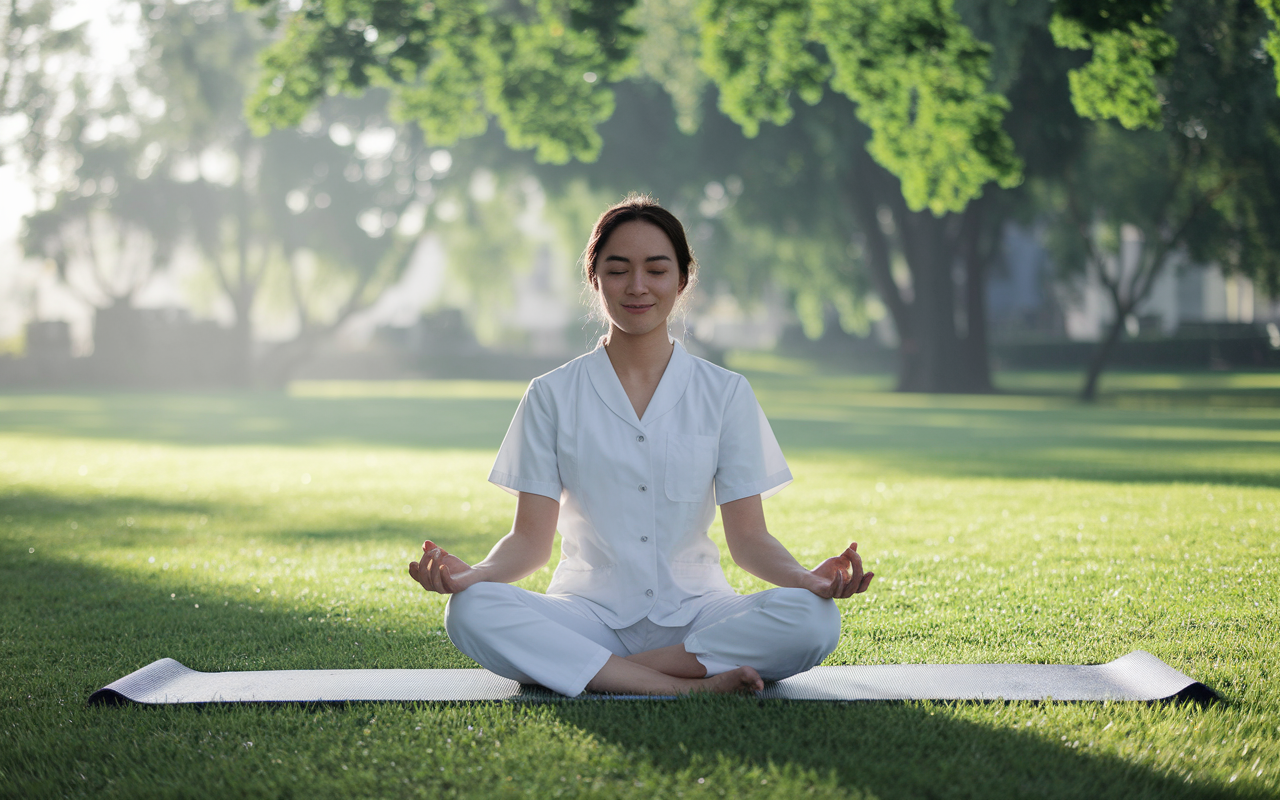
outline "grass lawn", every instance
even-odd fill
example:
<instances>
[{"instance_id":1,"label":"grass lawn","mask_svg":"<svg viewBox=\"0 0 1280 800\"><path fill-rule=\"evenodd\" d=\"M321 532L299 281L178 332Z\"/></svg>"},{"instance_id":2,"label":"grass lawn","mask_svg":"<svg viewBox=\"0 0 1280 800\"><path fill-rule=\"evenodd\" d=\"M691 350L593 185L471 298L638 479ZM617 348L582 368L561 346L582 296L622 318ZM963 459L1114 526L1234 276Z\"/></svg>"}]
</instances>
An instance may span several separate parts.
<instances>
[{"instance_id":1,"label":"grass lawn","mask_svg":"<svg viewBox=\"0 0 1280 800\"><path fill-rule=\"evenodd\" d=\"M285 394L0 394L0 795L159 797L576 796L633 797L1274 797L1280 794L1280 375L1124 375L1104 377L1102 403L1084 408L1069 398L1079 376L1006 375L999 382L1022 395L931 397L883 393L884 378L835 376L745 356L733 364L749 373L798 479L766 505L772 530L804 560L814 562L856 539L879 575L870 593L844 603L844 638L827 663L970 662L1098 663L1143 648L1221 692L1225 701L1210 705L943 703L784 704L737 698L538 706L371 704L300 707L89 708L84 700L97 688L163 655L200 670L474 666L451 646L442 628L443 598L423 594L403 569L427 536L471 560L509 528L513 500L484 479L523 386L503 383L300 384ZM742 592L762 585L729 564L728 579ZM546 568L524 583L542 589L551 575Z\"/></svg>"}]
</instances>

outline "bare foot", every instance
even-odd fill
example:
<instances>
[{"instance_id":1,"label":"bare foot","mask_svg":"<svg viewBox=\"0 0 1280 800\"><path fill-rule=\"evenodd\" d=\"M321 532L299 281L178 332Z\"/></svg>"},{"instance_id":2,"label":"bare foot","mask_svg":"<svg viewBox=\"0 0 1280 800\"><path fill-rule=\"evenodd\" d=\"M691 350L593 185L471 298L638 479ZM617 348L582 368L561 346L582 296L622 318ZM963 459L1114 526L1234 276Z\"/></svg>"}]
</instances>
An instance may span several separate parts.
<instances>
[{"instance_id":1,"label":"bare foot","mask_svg":"<svg viewBox=\"0 0 1280 800\"><path fill-rule=\"evenodd\" d=\"M733 670L696 681L697 685L690 691L724 694L757 692L763 690L763 682L757 671L749 666L742 666Z\"/></svg>"},{"instance_id":2,"label":"bare foot","mask_svg":"<svg viewBox=\"0 0 1280 800\"><path fill-rule=\"evenodd\" d=\"M756 670L749 666L743 666L714 676L702 678L685 678L665 674L653 668L612 654L599 672L588 683L585 689L594 692L626 694L669 695L683 695L695 692L705 692L722 694L735 693L748 693L763 690L763 682Z\"/></svg>"}]
</instances>

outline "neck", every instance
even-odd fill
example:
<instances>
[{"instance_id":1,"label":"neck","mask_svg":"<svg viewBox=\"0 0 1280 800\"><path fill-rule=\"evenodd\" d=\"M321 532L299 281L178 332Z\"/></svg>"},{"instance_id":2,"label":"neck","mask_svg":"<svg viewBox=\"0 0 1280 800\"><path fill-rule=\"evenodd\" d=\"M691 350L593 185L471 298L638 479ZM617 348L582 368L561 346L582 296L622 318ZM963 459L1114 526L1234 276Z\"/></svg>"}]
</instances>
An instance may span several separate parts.
<instances>
[{"instance_id":1,"label":"neck","mask_svg":"<svg viewBox=\"0 0 1280 800\"><path fill-rule=\"evenodd\" d=\"M656 372L661 374L670 358L674 348L664 325L640 336L628 334L611 325L610 330L604 340L604 345L610 360L618 372Z\"/></svg>"}]
</instances>

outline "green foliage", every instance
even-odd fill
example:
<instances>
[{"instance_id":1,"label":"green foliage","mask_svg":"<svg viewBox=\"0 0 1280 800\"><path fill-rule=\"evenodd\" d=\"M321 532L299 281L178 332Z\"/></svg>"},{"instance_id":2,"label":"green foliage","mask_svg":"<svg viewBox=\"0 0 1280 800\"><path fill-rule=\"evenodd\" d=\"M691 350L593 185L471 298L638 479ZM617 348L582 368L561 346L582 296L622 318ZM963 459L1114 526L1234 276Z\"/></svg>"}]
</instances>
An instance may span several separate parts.
<instances>
[{"instance_id":1,"label":"green foliage","mask_svg":"<svg viewBox=\"0 0 1280 800\"><path fill-rule=\"evenodd\" d=\"M700 65L700 31L697 13L698 0L640 0L637 21L646 33L635 48L640 73L655 81L670 95L676 112L676 125L682 133L694 135L703 119L703 99L708 80Z\"/></svg>"},{"instance_id":2,"label":"green foliage","mask_svg":"<svg viewBox=\"0 0 1280 800\"><path fill-rule=\"evenodd\" d=\"M469 310L471 326L478 340L487 345L500 344L500 336L509 329L509 316L515 290L515 277L527 271L533 262L535 247L533 240L522 229L519 217L528 211L529 199L516 176L499 176L483 167L472 173L468 186L460 186L442 195L436 202L437 214L447 207L449 219L437 225L447 250L451 276L462 296L453 299Z\"/></svg>"},{"instance_id":3,"label":"green foliage","mask_svg":"<svg viewBox=\"0 0 1280 800\"><path fill-rule=\"evenodd\" d=\"M1280 95L1280 0L1257 0L1258 6L1265 14L1272 24L1273 29L1268 35L1265 41L1266 49L1274 65L1277 84L1277 94Z\"/></svg>"},{"instance_id":4,"label":"green foliage","mask_svg":"<svg viewBox=\"0 0 1280 800\"><path fill-rule=\"evenodd\" d=\"M1126 15L1095 9L1060 7L1050 23L1050 30L1058 47L1092 51L1092 57L1085 66L1071 71L1069 75L1073 103L1080 116L1092 119L1115 119L1129 129L1142 127L1157 128L1162 124L1162 109L1154 78L1178 49L1176 40L1158 27L1158 22L1168 9L1168 0L1148 0L1144 2L1126 3L1105 0L1097 3L1079 2L1074 6L1102 5L1119 7L1130 12Z\"/></svg>"},{"instance_id":5,"label":"green foliage","mask_svg":"<svg viewBox=\"0 0 1280 800\"><path fill-rule=\"evenodd\" d=\"M819 224L787 231L754 224L730 210L725 219L726 255L737 273L732 275L739 285L747 283L751 272L769 275L795 298L795 310L806 336L812 339L818 339L824 332L828 307L835 307L842 329L865 337L869 332L870 321L865 304L868 288L860 252L843 237Z\"/></svg>"},{"instance_id":6,"label":"green foliage","mask_svg":"<svg viewBox=\"0 0 1280 800\"><path fill-rule=\"evenodd\" d=\"M936 215L960 210L992 180L1008 188L1021 180L1021 163L1001 123L1009 102L987 90L991 47L976 40L947 0L914 0L896 3L789 0L710 0L702 5L704 65L721 90L721 108L753 137L762 120L784 125L792 116L791 93L811 104L818 102L827 83L857 103L857 115L874 133L868 149L878 162L901 179L903 195L913 210L928 208Z\"/></svg>"},{"instance_id":7,"label":"green foliage","mask_svg":"<svg viewBox=\"0 0 1280 800\"><path fill-rule=\"evenodd\" d=\"M1022 162L1016 155L1011 137L1000 127L1010 103L1002 96L987 91L991 46L977 41L948 2L934 0L888 3L849 3L833 0L815 2L815 31L836 68L831 85L857 102L858 115L874 133L867 149L878 162L901 179L903 195L912 211L927 208L938 216L949 211L962 211L970 200L981 195L983 185L993 181L1007 189L1021 181Z\"/></svg>"},{"instance_id":8,"label":"green foliage","mask_svg":"<svg viewBox=\"0 0 1280 800\"><path fill-rule=\"evenodd\" d=\"M1091 129L1068 189L1075 197L1075 212L1068 213L1065 193L1046 203L1047 210L1068 216L1053 238L1063 256L1057 263L1070 269L1080 269L1082 253L1062 241L1079 235L1082 225L1114 233L1096 238L1097 249L1114 256L1120 246L1116 232L1122 223L1137 226L1151 249L1172 254L1183 247L1194 260L1242 272L1269 289L1280 288L1280 233L1270 221L1280 215L1280 165L1275 156L1280 139L1280 109L1275 101L1271 69L1253 53L1267 23L1262 13L1250 4L1203 2L1194 7L1173 7L1163 23L1179 44L1164 67L1159 130L1124 130L1105 122Z\"/></svg>"},{"instance_id":9,"label":"green foliage","mask_svg":"<svg viewBox=\"0 0 1280 800\"><path fill-rule=\"evenodd\" d=\"M790 101L793 92L810 104L818 102L832 71L806 44L811 40L812 3L806 0L708 0L698 8L702 25L703 66L720 90L720 108L741 125L749 137L756 136L761 120L783 125L793 117Z\"/></svg>"},{"instance_id":10,"label":"green foliage","mask_svg":"<svg viewBox=\"0 0 1280 800\"><path fill-rule=\"evenodd\" d=\"M273 0L252 0L251 4L283 19L284 34L262 55L263 77L245 106L257 132L296 125L324 96L379 86L390 89L397 118L418 122L430 142L443 145L484 132L490 115L499 122L512 149L534 149L539 161L554 163L597 158L601 142L595 127L613 113L613 95L604 84L624 77L635 68L630 53L638 32L627 22L634 0L544 0L500 6L474 0L455 3L419 4L387 0L308 0L297 13L282 12Z\"/></svg>"}]
</instances>

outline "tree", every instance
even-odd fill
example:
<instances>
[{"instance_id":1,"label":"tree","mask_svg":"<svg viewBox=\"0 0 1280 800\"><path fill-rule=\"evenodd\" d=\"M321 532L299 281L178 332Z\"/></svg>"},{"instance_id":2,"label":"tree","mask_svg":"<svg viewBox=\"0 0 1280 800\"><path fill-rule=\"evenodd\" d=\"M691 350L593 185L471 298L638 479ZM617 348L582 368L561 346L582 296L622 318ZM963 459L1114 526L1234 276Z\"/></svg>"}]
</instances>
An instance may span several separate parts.
<instances>
[{"instance_id":1,"label":"tree","mask_svg":"<svg viewBox=\"0 0 1280 800\"><path fill-rule=\"evenodd\" d=\"M989 390L983 297L984 270L1016 201L996 190L1016 187L1036 142L1018 140L1013 133L1041 128L1034 117L1062 118L1058 106L1143 121L1156 95L1153 80L1167 54L1167 39L1157 25L1166 2L1147 0L1026 0L1019 2L928 0L699 0L696 7L705 69L719 91L720 107L752 136L767 122L790 127L797 110L793 96L815 105L830 93L846 98L860 124L843 124L837 147L848 170L824 170L844 185L832 207L847 215L846 242L853 242L901 337L899 389L928 391ZM264 58L264 74L248 111L262 125L292 125L325 94L389 86L402 116L419 120L431 141L445 142L484 130L492 115L514 148L535 148L540 161L591 160L599 154L595 128L614 106L614 93L603 84L632 74L637 37L629 2L547 1L491 8L460 4L447 10L395 0L312 0L291 16L272 0L251 0L286 29ZM651 73L666 86L682 84L676 74ZM1051 47L1050 32L1061 46L1088 51L1087 56ZM855 274L841 258L833 272ZM1077 146L1070 133L1053 139ZM1047 175L1057 169L1050 158L1043 161ZM830 230L826 212L815 228Z\"/></svg>"},{"instance_id":2,"label":"tree","mask_svg":"<svg viewBox=\"0 0 1280 800\"><path fill-rule=\"evenodd\" d=\"M262 140L250 134L241 113L253 61L264 41L253 19L216 0L185 3L157 1L144 3L148 57L139 71L142 83L164 101L166 112L160 124L149 128L158 174L175 176L180 185L171 197L184 212L182 227L197 247L233 311L241 382L277 382L322 336L369 300L370 283L390 277L404 262L392 253L394 237L382 237L381 215L400 211L412 201L413 192L397 193L393 209L382 209L378 201L397 176L384 162L394 145L370 153L380 161L378 171L366 170L355 143L355 109L322 109L304 129L279 132ZM284 274L299 322L297 335L255 365L253 325L261 290L273 270ZM322 322L309 308L303 260L317 267L347 294ZM366 235L356 223L360 213L375 209L379 224L367 226L378 236ZM316 258L299 259L304 249Z\"/></svg>"},{"instance_id":3,"label":"tree","mask_svg":"<svg viewBox=\"0 0 1280 800\"><path fill-rule=\"evenodd\" d=\"M536 149L540 160L556 163L595 157L601 143L595 127L613 112L613 93L604 85L625 75L632 68L631 50L638 32L624 21L635 0L578 0L496 5L477 0L439 4L381 0L304 1L300 11L288 15L275 0L247 0L262 9L269 27L288 16L284 34L263 55L264 76L247 104L257 131L296 125L325 96L383 86L392 92L394 117L420 123L431 142L444 145L485 132L490 116L496 117L513 149Z\"/></svg>"},{"instance_id":4,"label":"tree","mask_svg":"<svg viewBox=\"0 0 1280 800\"><path fill-rule=\"evenodd\" d=\"M89 91L80 67L87 53L83 25L60 27L55 25L55 15L67 4L56 0L9 0L0 6L0 128L0 161L21 162L29 174L43 181L57 180L64 165L48 161L57 142L65 137L68 125L74 131L78 107L83 104ZM60 97L72 102L56 102Z\"/></svg>"},{"instance_id":5,"label":"tree","mask_svg":"<svg viewBox=\"0 0 1280 800\"><path fill-rule=\"evenodd\" d=\"M4 157L19 164L36 195L37 210L25 220L22 241L26 253L46 259L67 289L84 304L95 309L129 309L138 293L168 261L178 230L175 209L165 196L172 187L161 175L149 181L148 157L136 140L137 128L155 114L129 74L109 76L96 73L84 35L84 24L61 28L58 17L67 5L49 2L8 3L4 41L5 70L0 85L6 121L17 134L6 143Z\"/></svg>"},{"instance_id":6,"label":"tree","mask_svg":"<svg viewBox=\"0 0 1280 800\"><path fill-rule=\"evenodd\" d=\"M1086 145L1061 186L1048 189L1048 207L1059 224L1054 239L1063 266L1095 275L1106 291L1113 315L1088 367L1080 396L1094 400L1099 377L1136 308L1147 299L1156 281L1180 260L1191 259L1248 275L1275 295L1280 289L1280 231L1274 223L1280 216L1280 112L1272 66L1258 56L1268 28L1266 15L1254 4L1217 0L1170 9L1162 20L1161 69L1155 73L1155 106L1137 116L1116 112L1117 121L1100 121L1090 129ZM1083 110L1101 118L1106 110L1089 100ZM1126 229L1136 234L1125 252Z\"/></svg>"},{"instance_id":7,"label":"tree","mask_svg":"<svg viewBox=\"0 0 1280 800\"><path fill-rule=\"evenodd\" d=\"M286 31L264 57L265 73L249 108L256 120L278 126L296 124L311 104L327 93L383 84L391 88L400 114L419 120L429 139L442 143L485 129L489 112L500 122L512 147L537 147L540 160L593 159L600 143L593 127L613 109L613 93L594 84L618 79L630 72L636 31L627 24L630 3L539 3L491 13L465 3L447 10L405 3L350 1L306 4L287 18ZM975 40L948 6L917 5L884 19L866 5L852 15L836 3L813 10L800 3L800 15L756 9L747 23L714 34L712 21L734 17L727 3L704 9L705 41L735 41L737 49L722 59L727 64L740 56L752 64L779 63L777 80L753 88L751 71L719 76L723 95L760 100L754 105L737 104L745 120L764 116L779 121L795 80L812 100L829 74L846 93L863 101L875 156L904 174L907 196L900 208L961 209L986 181L1017 182L1018 164L1009 139L999 127L1005 101L985 89L988 48ZM912 329L904 316L904 389L956 389L964 371L951 369L955 336L925 335L924 342L943 342L914 357ZM796 37L821 28L831 33L861 31L832 42L843 58L834 70L807 58ZM924 318L950 317L951 290L921 278L915 287ZM922 250L935 254L947 244L938 230L909 241L935 240ZM281 13L278 4L260 1L269 18ZM762 26L771 32L763 42L746 34ZM857 68L864 60L881 65L875 71ZM868 51L861 43L869 36L876 47Z\"/></svg>"},{"instance_id":8,"label":"tree","mask_svg":"<svg viewBox=\"0 0 1280 800\"><path fill-rule=\"evenodd\" d=\"M125 137L112 135L102 141L84 142L77 149L79 165L72 180L54 196L53 206L27 217L22 238L27 253L50 260L63 284L84 304L95 308L132 307L136 296L169 261L179 234L179 216L172 201L176 185L162 176L153 177L145 173L146 153Z\"/></svg>"}]
</instances>

